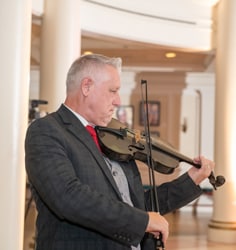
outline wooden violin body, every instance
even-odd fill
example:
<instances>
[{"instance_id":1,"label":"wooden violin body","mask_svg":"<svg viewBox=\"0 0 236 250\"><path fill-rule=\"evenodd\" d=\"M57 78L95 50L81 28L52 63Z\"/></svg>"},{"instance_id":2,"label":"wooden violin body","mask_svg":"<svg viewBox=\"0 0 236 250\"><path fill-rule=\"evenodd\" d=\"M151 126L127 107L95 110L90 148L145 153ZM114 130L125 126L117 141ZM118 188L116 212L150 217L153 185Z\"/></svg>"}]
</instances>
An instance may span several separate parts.
<instances>
[{"instance_id":1,"label":"wooden violin body","mask_svg":"<svg viewBox=\"0 0 236 250\"><path fill-rule=\"evenodd\" d=\"M123 161L138 160L147 163L148 159L149 151L148 153L149 148L146 142L146 138L139 133L129 129L125 127L125 125L113 118L107 127L96 126L95 129L97 133L99 142L102 149L103 153L113 160L119 161ZM152 152L152 161L155 172L156 171L163 174L171 174L178 167L180 162L185 162L197 168L201 168L201 165L194 163L193 160L186 156L181 154L171 146L161 140L157 138L151 138ZM223 176L219 176L219 181L212 173L209 177L210 182L216 190L216 186L222 186L225 180Z\"/></svg>"},{"instance_id":2,"label":"wooden violin body","mask_svg":"<svg viewBox=\"0 0 236 250\"><path fill-rule=\"evenodd\" d=\"M106 127L95 127L97 134L98 134L99 142L104 153L112 159L118 161L139 160L143 162L147 162L148 149L146 141L144 136L138 135L134 132L124 127L124 125L117 120L113 119L110 124ZM192 160L186 156L182 155L176 150L172 147L165 143L161 140L157 138L152 138L152 156L153 164L155 171L165 174L169 174L173 173L178 166L181 161L187 162L191 164L194 164ZM200 166L196 164L195 165L200 168Z\"/></svg>"}]
</instances>

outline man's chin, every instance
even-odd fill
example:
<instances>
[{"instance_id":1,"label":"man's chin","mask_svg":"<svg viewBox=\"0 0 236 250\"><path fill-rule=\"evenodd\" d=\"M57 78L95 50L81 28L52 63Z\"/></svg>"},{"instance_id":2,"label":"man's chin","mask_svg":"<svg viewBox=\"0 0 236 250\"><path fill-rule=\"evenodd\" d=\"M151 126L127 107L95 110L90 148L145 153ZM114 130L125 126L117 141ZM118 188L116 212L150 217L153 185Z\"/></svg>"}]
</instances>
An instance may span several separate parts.
<instances>
[{"instance_id":1,"label":"man's chin","mask_svg":"<svg viewBox=\"0 0 236 250\"><path fill-rule=\"evenodd\" d=\"M104 119L103 119L99 122L99 126L101 126L105 127L111 122L112 118L113 117L109 117Z\"/></svg>"}]
</instances>

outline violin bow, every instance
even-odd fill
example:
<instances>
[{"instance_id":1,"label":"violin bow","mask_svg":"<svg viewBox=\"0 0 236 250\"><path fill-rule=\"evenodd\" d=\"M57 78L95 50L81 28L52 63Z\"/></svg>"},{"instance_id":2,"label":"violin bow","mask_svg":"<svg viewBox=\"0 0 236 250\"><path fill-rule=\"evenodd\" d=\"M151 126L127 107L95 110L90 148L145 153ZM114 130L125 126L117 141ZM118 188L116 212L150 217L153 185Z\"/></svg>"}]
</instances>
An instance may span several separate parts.
<instances>
[{"instance_id":1,"label":"violin bow","mask_svg":"<svg viewBox=\"0 0 236 250\"><path fill-rule=\"evenodd\" d=\"M151 210L156 212L159 213L160 211L158 197L156 188L155 175L155 171L152 159L152 146L150 134L149 114L148 109L147 81L145 80L141 80L141 88L144 84L145 86L145 102L144 100L142 88L141 89L142 97L143 117L145 133L145 137L147 146L147 163L149 167L149 179L151 190L150 189L151 201ZM156 250L164 250L165 248L164 243L162 239L162 234L160 231L159 237L155 239L154 235L148 234L148 236L146 239L147 244L154 247L151 247ZM146 108L144 108L145 106L146 104Z\"/></svg>"}]
</instances>

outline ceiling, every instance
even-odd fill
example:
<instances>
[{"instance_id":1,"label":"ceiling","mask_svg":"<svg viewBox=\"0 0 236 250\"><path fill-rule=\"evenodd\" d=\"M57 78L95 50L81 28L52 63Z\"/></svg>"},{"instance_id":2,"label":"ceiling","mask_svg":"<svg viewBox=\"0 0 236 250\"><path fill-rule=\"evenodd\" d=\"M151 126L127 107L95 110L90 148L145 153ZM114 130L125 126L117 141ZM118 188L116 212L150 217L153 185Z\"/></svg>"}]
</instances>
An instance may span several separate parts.
<instances>
[{"instance_id":1,"label":"ceiling","mask_svg":"<svg viewBox=\"0 0 236 250\"><path fill-rule=\"evenodd\" d=\"M196 72L211 71L214 63L214 52L200 52L162 46L154 44L149 44L120 39L89 33L82 32L81 45L81 54L82 54L88 51L95 53L103 54L108 56L121 57L123 64L123 69L133 71L160 72L172 72L176 71L187 72ZM41 25L33 23L32 26L31 55L31 66L39 66L40 62L40 43ZM176 58L166 58L165 56L166 52L176 52Z\"/></svg>"},{"instance_id":2,"label":"ceiling","mask_svg":"<svg viewBox=\"0 0 236 250\"><path fill-rule=\"evenodd\" d=\"M98 53L103 54L109 56L121 57L123 62L123 68L138 71L175 71L198 72L211 70L212 65L214 61L214 52L202 52L192 51L175 48L161 46L153 44L150 44L135 42L128 40L119 39L115 38L96 35L89 33L85 34L82 34L81 46L82 54L88 51L94 53ZM166 58L165 55L168 52L176 52L176 58Z\"/></svg>"}]
</instances>

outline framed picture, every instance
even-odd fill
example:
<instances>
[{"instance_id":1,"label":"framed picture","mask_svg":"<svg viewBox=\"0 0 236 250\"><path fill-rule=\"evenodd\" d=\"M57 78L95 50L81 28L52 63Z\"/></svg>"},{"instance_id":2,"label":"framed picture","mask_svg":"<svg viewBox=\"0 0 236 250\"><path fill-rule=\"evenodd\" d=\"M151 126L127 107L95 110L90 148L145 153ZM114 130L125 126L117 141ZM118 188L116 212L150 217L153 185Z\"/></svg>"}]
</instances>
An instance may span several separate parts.
<instances>
[{"instance_id":1,"label":"framed picture","mask_svg":"<svg viewBox=\"0 0 236 250\"><path fill-rule=\"evenodd\" d=\"M127 127L128 128L132 128L133 126L134 107L131 105L122 105L118 107L117 107L114 113L114 118L125 124Z\"/></svg>"},{"instance_id":2,"label":"framed picture","mask_svg":"<svg viewBox=\"0 0 236 250\"><path fill-rule=\"evenodd\" d=\"M148 110L149 125L152 126L160 126L160 102L158 101L149 101L143 105L143 102L140 102L140 125L144 125L144 119L146 119L147 115L146 110Z\"/></svg>"}]
</instances>

